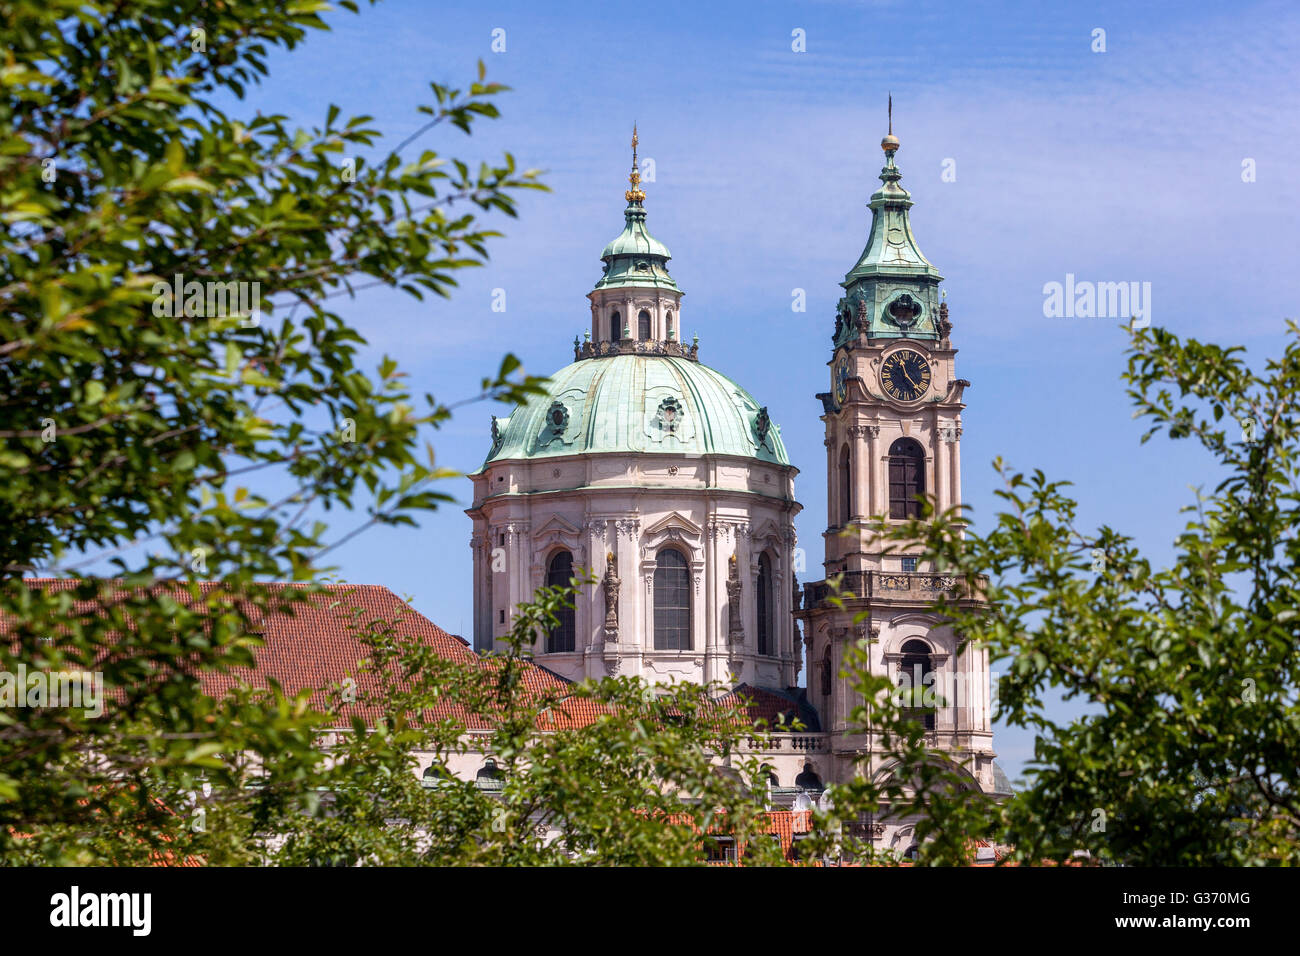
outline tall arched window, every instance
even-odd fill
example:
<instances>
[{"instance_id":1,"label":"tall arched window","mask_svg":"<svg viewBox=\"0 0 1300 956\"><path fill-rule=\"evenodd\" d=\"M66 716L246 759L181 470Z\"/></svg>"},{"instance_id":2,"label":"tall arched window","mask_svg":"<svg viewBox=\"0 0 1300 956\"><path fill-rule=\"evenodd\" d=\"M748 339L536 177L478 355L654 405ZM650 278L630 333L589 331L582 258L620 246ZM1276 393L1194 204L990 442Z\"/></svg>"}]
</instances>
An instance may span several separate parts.
<instances>
[{"instance_id":1,"label":"tall arched window","mask_svg":"<svg viewBox=\"0 0 1300 956\"><path fill-rule=\"evenodd\" d=\"M671 340L675 338L673 312L669 309L666 314L666 337Z\"/></svg>"},{"instance_id":2,"label":"tall arched window","mask_svg":"<svg viewBox=\"0 0 1300 956\"><path fill-rule=\"evenodd\" d=\"M773 593L771 563L768 555L764 552L759 556L756 590L757 612L757 650L760 655L776 655L776 650L773 629L774 617L772 605Z\"/></svg>"},{"instance_id":3,"label":"tall arched window","mask_svg":"<svg viewBox=\"0 0 1300 956\"><path fill-rule=\"evenodd\" d=\"M616 342L620 340L622 331L621 322L621 315L619 311L615 310L611 315L610 324L610 340Z\"/></svg>"},{"instance_id":4,"label":"tall arched window","mask_svg":"<svg viewBox=\"0 0 1300 956\"><path fill-rule=\"evenodd\" d=\"M546 644L546 653L569 652L574 651L576 642L575 611L574 607L563 607L558 612L559 622L548 634ZM567 551L559 551L549 561L546 585L553 587L559 586L568 587L573 576L572 555Z\"/></svg>"},{"instance_id":5,"label":"tall arched window","mask_svg":"<svg viewBox=\"0 0 1300 956\"><path fill-rule=\"evenodd\" d=\"M658 552L653 580L654 598L654 648L691 650L690 574L685 555L672 548L666 548Z\"/></svg>"},{"instance_id":6,"label":"tall arched window","mask_svg":"<svg viewBox=\"0 0 1300 956\"><path fill-rule=\"evenodd\" d=\"M481 789L494 791L504 789L504 774L497 765L494 759L488 757L483 767L476 773L476 784Z\"/></svg>"},{"instance_id":7,"label":"tall arched window","mask_svg":"<svg viewBox=\"0 0 1300 956\"><path fill-rule=\"evenodd\" d=\"M848 524L852 517L853 481L850 450L847 444L842 447L840 456L838 472L839 490L839 524L843 526Z\"/></svg>"},{"instance_id":8,"label":"tall arched window","mask_svg":"<svg viewBox=\"0 0 1300 956\"><path fill-rule=\"evenodd\" d=\"M832 692L833 680L832 652L829 644L824 653L821 666L821 693L823 698L829 698Z\"/></svg>"},{"instance_id":9,"label":"tall arched window","mask_svg":"<svg viewBox=\"0 0 1300 956\"><path fill-rule=\"evenodd\" d=\"M918 518L921 514L921 504L917 497L925 495L925 458L924 453L917 441L907 438L900 438L893 442L889 450L889 491L890 517L895 519Z\"/></svg>"},{"instance_id":10,"label":"tall arched window","mask_svg":"<svg viewBox=\"0 0 1300 956\"><path fill-rule=\"evenodd\" d=\"M651 337L651 318L649 312L645 310L641 310L638 315L638 338L642 341L648 341Z\"/></svg>"},{"instance_id":11,"label":"tall arched window","mask_svg":"<svg viewBox=\"0 0 1300 956\"><path fill-rule=\"evenodd\" d=\"M933 673L933 665L929 646L925 642L918 640L909 640L903 644L901 649L903 656L901 661L900 686L905 688L904 703L909 705L907 709L916 717L921 720L926 730L935 730L935 707L925 707L925 697L928 692L933 693L933 682L927 682L927 676Z\"/></svg>"}]
</instances>

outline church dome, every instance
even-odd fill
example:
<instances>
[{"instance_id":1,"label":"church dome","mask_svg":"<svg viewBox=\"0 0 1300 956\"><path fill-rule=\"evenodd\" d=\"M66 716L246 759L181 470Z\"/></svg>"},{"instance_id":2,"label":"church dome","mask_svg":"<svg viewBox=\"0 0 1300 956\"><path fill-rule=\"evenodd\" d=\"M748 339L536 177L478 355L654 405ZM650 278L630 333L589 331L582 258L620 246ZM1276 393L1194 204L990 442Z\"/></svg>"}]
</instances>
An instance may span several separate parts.
<instances>
[{"instance_id":1,"label":"church dome","mask_svg":"<svg viewBox=\"0 0 1300 956\"><path fill-rule=\"evenodd\" d=\"M765 410L743 388L723 374L689 358L648 354L617 354L583 358L552 375L546 394L534 395L505 419L493 419L493 447L484 465L495 461L584 454L639 453L678 455L728 455L788 466L789 460L777 426L771 422Z\"/></svg>"}]
</instances>

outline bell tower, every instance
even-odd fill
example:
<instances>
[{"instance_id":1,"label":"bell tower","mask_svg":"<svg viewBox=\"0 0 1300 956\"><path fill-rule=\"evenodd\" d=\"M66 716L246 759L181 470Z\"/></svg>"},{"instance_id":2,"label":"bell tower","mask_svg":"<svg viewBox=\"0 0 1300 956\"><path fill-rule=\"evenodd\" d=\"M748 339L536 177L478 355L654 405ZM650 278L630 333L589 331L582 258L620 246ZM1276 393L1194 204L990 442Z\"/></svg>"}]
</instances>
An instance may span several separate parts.
<instances>
[{"instance_id":1,"label":"bell tower","mask_svg":"<svg viewBox=\"0 0 1300 956\"><path fill-rule=\"evenodd\" d=\"M953 630L929 609L937 595L961 587L961 583L920 562L919 551L881 540L876 528L923 516L925 501L939 513L961 504L960 447L964 390L971 384L957 375L942 277L920 250L908 219L913 202L894 159L900 144L892 131L892 99L889 131L881 143L884 155L880 186L870 198L871 226L864 250L844 278L833 330L829 391L820 394L828 468L824 580L805 585L801 611L809 657L809 698L821 715L839 778L882 770L875 755L855 771L855 757L876 751L872 735L852 726L850 715L859 702L841 671L848 644L868 647L872 672L916 688L934 687L934 707L919 712L932 746L966 769L986 792L993 786L990 692L987 653L978 647L959 651ZM843 608L827 602L837 581Z\"/></svg>"}]
</instances>

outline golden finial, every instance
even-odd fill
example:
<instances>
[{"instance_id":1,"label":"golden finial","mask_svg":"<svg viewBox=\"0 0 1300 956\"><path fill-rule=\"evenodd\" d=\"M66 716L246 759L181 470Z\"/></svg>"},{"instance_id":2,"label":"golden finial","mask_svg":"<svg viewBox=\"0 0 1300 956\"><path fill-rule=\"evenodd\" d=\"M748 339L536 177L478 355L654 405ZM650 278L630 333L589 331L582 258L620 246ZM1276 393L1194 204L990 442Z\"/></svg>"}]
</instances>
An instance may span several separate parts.
<instances>
[{"instance_id":1,"label":"golden finial","mask_svg":"<svg viewBox=\"0 0 1300 956\"><path fill-rule=\"evenodd\" d=\"M899 148L899 139L892 134L892 91L888 99L888 135L882 139L881 146L884 151L891 154Z\"/></svg>"},{"instance_id":2,"label":"golden finial","mask_svg":"<svg viewBox=\"0 0 1300 956\"><path fill-rule=\"evenodd\" d=\"M625 199L630 202L639 202L644 200L646 194L638 187L641 180L638 164L637 149L639 142L636 123L634 129L632 140L632 150L633 154L632 169L629 179L632 188L625 192Z\"/></svg>"}]
</instances>

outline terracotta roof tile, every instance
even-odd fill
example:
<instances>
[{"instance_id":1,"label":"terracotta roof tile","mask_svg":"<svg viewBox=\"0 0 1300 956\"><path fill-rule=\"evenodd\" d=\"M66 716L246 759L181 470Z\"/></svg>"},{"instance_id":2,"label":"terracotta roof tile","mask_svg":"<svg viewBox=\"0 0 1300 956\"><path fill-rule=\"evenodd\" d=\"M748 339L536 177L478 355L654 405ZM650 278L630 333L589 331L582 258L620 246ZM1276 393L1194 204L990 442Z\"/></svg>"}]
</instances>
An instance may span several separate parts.
<instances>
[{"instance_id":1,"label":"terracotta roof tile","mask_svg":"<svg viewBox=\"0 0 1300 956\"><path fill-rule=\"evenodd\" d=\"M355 635L355 625L399 621L398 631L429 646L442 658L483 668L485 680L500 662L478 656L463 639L447 633L383 585L328 585L323 592L292 606L292 611L268 613L256 631L265 645L254 650L256 668L236 668L224 673L205 671L199 677L205 693L218 697L240 684L264 688L272 678L290 695L312 690L311 704L320 710L328 705L325 689L351 676L356 680L357 697L363 699L379 687L378 674L360 671L359 663L370 656L369 647ZM556 698L543 729L568 729L587 726L607 710L596 702L569 697L567 680L532 662L525 662L524 684L532 693ZM458 716L469 730L490 730L491 721L455 705L444 705L436 709L433 716ZM82 582L72 579L26 579L27 586L49 590L71 590ZM359 704L344 708L344 718L357 714L370 723L377 715L376 709ZM97 612L94 601L76 601L74 610L85 615ZM209 596L221 586L214 582L200 582L200 595ZM272 591L302 587L291 583L264 584ZM145 588L134 588L135 597L145 597ZM188 602L188 592L180 590L177 597ZM127 589L117 585L115 591L123 594Z\"/></svg>"}]
</instances>

